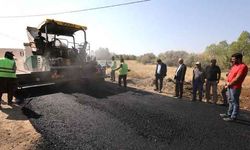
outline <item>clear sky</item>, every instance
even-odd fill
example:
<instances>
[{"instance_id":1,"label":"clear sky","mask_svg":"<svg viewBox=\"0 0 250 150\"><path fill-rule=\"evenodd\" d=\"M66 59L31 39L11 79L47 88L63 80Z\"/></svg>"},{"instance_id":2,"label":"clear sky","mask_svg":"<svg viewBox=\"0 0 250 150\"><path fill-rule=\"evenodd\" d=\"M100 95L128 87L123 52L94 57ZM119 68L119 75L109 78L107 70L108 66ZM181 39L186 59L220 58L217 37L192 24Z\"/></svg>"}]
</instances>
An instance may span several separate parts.
<instances>
[{"instance_id":1,"label":"clear sky","mask_svg":"<svg viewBox=\"0 0 250 150\"><path fill-rule=\"evenodd\" d=\"M88 26L87 35L93 51L100 47L109 48L110 51L119 54L131 54L140 55L146 53L152 52L157 55L168 50L184 50L188 52L192 52L199 53L203 52L208 45L225 40L230 43L238 38L241 32L245 30L250 32L250 0L153 0L145 2L131 5L82 12L58 15L23 18L6 19L0 18L0 48L23 48L23 42L27 42L26 26L32 26L36 27L47 18L70 22ZM1 0L0 16L9 16L43 14L84 9L130 2L138 0L44 0L40 1L34 0Z\"/></svg>"}]
</instances>

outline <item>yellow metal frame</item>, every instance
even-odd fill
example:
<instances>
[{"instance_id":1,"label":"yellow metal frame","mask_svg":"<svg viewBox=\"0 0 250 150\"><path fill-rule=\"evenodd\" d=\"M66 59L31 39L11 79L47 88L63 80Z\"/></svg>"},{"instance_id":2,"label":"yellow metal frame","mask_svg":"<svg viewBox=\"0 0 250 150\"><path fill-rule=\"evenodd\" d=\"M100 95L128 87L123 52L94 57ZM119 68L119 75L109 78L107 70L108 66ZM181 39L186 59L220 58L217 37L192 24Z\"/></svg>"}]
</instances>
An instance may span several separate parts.
<instances>
[{"instance_id":1,"label":"yellow metal frame","mask_svg":"<svg viewBox=\"0 0 250 150\"><path fill-rule=\"evenodd\" d=\"M88 27L79 25L66 22L56 20L52 19L46 19L45 23L55 23L62 26L73 28L81 30L84 29L82 30L87 30L87 28Z\"/></svg>"}]
</instances>

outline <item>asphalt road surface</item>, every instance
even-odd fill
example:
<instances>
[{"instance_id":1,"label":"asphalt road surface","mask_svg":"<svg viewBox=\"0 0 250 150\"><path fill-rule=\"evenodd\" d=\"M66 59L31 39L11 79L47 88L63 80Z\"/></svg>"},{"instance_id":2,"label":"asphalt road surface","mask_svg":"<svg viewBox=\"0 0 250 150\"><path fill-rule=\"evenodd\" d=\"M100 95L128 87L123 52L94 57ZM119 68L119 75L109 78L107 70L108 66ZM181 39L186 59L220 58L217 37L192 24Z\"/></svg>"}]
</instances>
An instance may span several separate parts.
<instances>
[{"instance_id":1,"label":"asphalt road surface","mask_svg":"<svg viewBox=\"0 0 250 150\"><path fill-rule=\"evenodd\" d=\"M167 150L232 150L238 149L243 150L250 149L250 113L242 111L240 118L235 122L226 122L221 119L219 114L226 111L226 107L198 102L192 102L186 99L179 100L174 98L138 90L131 88L119 88L117 84L105 83L101 86L95 87L90 86L80 87L71 87L63 85L55 87L47 87L31 89L26 91L25 107L23 107L23 112L30 118L31 122L37 131L41 133L44 139L37 147L37 149L56 149L60 150L65 149L102 150Z\"/></svg>"}]
</instances>

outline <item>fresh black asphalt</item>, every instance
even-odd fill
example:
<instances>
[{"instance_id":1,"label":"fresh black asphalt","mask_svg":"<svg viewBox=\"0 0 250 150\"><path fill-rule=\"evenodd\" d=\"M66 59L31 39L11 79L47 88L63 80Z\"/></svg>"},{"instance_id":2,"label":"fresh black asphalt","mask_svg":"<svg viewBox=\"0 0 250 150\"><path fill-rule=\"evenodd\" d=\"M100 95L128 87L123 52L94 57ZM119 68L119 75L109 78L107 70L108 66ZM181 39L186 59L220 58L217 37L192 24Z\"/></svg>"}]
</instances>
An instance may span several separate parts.
<instances>
[{"instance_id":1,"label":"fresh black asphalt","mask_svg":"<svg viewBox=\"0 0 250 150\"><path fill-rule=\"evenodd\" d=\"M44 138L38 146L37 144L37 149L56 149L60 150L67 149L98 150L175 150L245 150L250 149L250 112L243 111L239 119L235 122L226 122L221 119L219 114L226 111L226 107L198 102L192 102L184 98L182 100L130 88L124 89L119 87L115 84L109 83L105 83L98 87L87 86L81 87L69 87L63 86L38 88L27 91L28 95L24 103L23 111L29 118L35 128Z\"/></svg>"}]
</instances>

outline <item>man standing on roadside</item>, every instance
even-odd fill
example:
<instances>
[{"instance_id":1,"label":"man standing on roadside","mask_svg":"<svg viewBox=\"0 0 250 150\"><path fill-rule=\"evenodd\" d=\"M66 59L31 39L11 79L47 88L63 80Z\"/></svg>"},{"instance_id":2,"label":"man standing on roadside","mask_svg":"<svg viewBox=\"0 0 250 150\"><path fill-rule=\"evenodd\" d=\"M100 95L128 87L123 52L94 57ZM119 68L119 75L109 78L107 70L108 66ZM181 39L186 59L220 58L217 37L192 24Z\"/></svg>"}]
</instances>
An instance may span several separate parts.
<instances>
[{"instance_id":1,"label":"man standing on roadside","mask_svg":"<svg viewBox=\"0 0 250 150\"><path fill-rule=\"evenodd\" d=\"M16 89L16 65L13 56L14 56L12 52L5 52L5 54L4 58L0 59L0 99L1 97L2 99L2 94L6 92L8 96L8 105L10 105L14 102L12 102L14 93ZM0 100L0 109L1 107L1 99Z\"/></svg>"},{"instance_id":2,"label":"man standing on roadside","mask_svg":"<svg viewBox=\"0 0 250 150\"><path fill-rule=\"evenodd\" d=\"M115 70L117 67L116 60L115 62L115 58L116 57L112 56L112 60L111 69L111 81L114 82L115 80Z\"/></svg>"},{"instance_id":3,"label":"man standing on roadside","mask_svg":"<svg viewBox=\"0 0 250 150\"><path fill-rule=\"evenodd\" d=\"M175 85L176 83L175 90L175 97L180 98L181 100L183 93L183 86L185 78L186 69L186 65L183 63L183 59L181 58L180 57L178 61L179 65L178 68L176 70L174 78L176 82Z\"/></svg>"},{"instance_id":4,"label":"man standing on roadside","mask_svg":"<svg viewBox=\"0 0 250 150\"><path fill-rule=\"evenodd\" d=\"M192 101L196 101L196 95L198 90L199 98L199 99L197 100L202 101L203 93L203 86L205 78L205 72L201 66L201 63L200 62L196 62L196 65L193 71L193 78L192 82L193 88L193 92Z\"/></svg>"},{"instance_id":5,"label":"man standing on roadside","mask_svg":"<svg viewBox=\"0 0 250 150\"><path fill-rule=\"evenodd\" d=\"M158 91L160 92L158 93L162 93L163 81L163 80L166 75L167 69L166 64L164 64L160 58L159 60L158 58L157 63L155 74L155 84L156 88L153 90ZM158 81L160 81L160 88L158 85Z\"/></svg>"},{"instance_id":6,"label":"man standing on roadside","mask_svg":"<svg viewBox=\"0 0 250 150\"><path fill-rule=\"evenodd\" d=\"M211 100L210 90L211 92L211 88L212 86L212 91L213 103L216 104L217 102L217 95L218 97L217 90L217 86L219 82L221 76L221 72L220 67L216 65L216 59L211 59L211 64L207 66L205 70L206 84L206 102L209 102L210 98Z\"/></svg>"},{"instance_id":7,"label":"man standing on roadside","mask_svg":"<svg viewBox=\"0 0 250 150\"><path fill-rule=\"evenodd\" d=\"M119 74L118 83L120 87L121 85L121 80L123 80L124 87L126 88L127 86L127 74L129 70L128 67L129 66L125 63L123 58L120 59L120 63L121 63L119 68L118 68L114 70L119 70Z\"/></svg>"},{"instance_id":8,"label":"man standing on roadside","mask_svg":"<svg viewBox=\"0 0 250 150\"><path fill-rule=\"evenodd\" d=\"M242 57L244 56L240 53L236 53L231 56L231 58L232 66L227 77L227 84L225 85L225 89L226 87L228 91L228 98L229 106L228 110L226 114L220 114L221 117L226 121L235 121L239 113L239 99L243 82L246 76L248 71L248 67L242 61Z\"/></svg>"}]
</instances>

